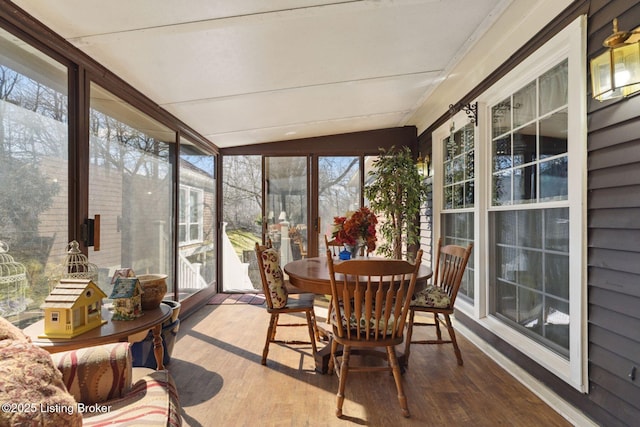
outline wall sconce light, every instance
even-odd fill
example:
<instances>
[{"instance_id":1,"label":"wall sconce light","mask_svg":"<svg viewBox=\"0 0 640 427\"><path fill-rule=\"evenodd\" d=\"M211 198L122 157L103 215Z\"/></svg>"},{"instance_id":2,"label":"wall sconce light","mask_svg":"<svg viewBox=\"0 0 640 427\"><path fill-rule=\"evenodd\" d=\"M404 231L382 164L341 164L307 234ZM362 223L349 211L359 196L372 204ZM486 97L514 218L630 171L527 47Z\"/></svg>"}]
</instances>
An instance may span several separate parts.
<instances>
[{"instance_id":1,"label":"wall sconce light","mask_svg":"<svg viewBox=\"0 0 640 427\"><path fill-rule=\"evenodd\" d=\"M613 34L604 40L603 44L608 50L590 61L592 87L592 97L600 101L626 96L640 91L640 26L631 31L619 31L617 17L613 22Z\"/></svg>"},{"instance_id":2,"label":"wall sconce light","mask_svg":"<svg viewBox=\"0 0 640 427\"><path fill-rule=\"evenodd\" d=\"M416 163L416 167L418 171L419 174L424 177L429 176L430 172L430 157L431 156L427 155L423 158L419 152L419 155Z\"/></svg>"}]
</instances>

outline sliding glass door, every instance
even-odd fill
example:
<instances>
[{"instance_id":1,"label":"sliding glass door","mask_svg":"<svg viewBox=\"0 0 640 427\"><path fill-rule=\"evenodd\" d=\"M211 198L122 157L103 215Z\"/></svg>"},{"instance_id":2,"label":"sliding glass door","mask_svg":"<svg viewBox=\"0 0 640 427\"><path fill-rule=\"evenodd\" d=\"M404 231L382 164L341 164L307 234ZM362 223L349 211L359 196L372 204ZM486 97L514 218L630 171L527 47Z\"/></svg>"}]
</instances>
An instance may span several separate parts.
<instances>
[{"instance_id":1,"label":"sliding glass door","mask_svg":"<svg viewBox=\"0 0 640 427\"><path fill-rule=\"evenodd\" d=\"M174 214L173 205L174 164L176 155L175 132L150 118L96 84L91 83L89 183L89 217L99 222L100 233L95 236L93 247L89 248L89 259L99 267L99 286L109 295L111 291L111 279L116 269L131 268L137 274L155 273L168 274L168 295L174 292L173 274L174 244L173 228Z\"/></svg>"},{"instance_id":2,"label":"sliding glass door","mask_svg":"<svg viewBox=\"0 0 640 427\"><path fill-rule=\"evenodd\" d=\"M309 197L308 184L308 156L296 156L294 157L265 157L264 171L266 203L265 209L266 217L266 236L280 252L282 266L290 261L307 256L308 240Z\"/></svg>"},{"instance_id":3,"label":"sliding glass door","mask_svg":"<svg viewBox=\"0 0 640 427\"><path fill-rule=\"evenodd\" d=\"M347 212L357 210L361 204L361 173L359 156L319 156L318 161L318 201L317 205L318 213L318 245L319 255L323 256L326 252L324 236L331 240L334 216L344 216Z\"/></svg>"}]
</instances>

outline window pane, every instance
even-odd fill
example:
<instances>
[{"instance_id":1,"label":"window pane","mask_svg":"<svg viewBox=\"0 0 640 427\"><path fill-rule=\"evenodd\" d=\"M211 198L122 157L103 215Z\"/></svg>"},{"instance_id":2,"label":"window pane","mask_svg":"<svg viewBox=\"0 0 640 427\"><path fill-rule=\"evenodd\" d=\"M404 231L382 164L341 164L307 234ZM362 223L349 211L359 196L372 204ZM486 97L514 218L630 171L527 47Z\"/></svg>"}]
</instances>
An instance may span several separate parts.
<instances>
[{"instance_id":1,"label":"window pane","mask_svg":"<svg viewBox=\"0 0 640 427\"><path fill-rule=\"evenodd\" d=\"M174 289L173 260L172 248L174 244L172 221L174 217L172 188L174 187L173 164L175 160L175 132L149 117L92 82L90 96L90 123L89 216L101 215L101 251L89 250L89 259L100 268L99 285L107 295L111 295L111 278L116 269L131 268L137 273L156 273L167 274L168 292L170 296Z\"/></svg>"},{"instance_id":2,"label":"window pane","mask_svg":"<svg viewBox=\"0 0 640 427\"><path fill-rule=\"evenodd\" d=\"M536 109L536 82L533 81L513 95L513 106L514 128L516 128L530 122L538 116Z\"/></svg>"},{"instance_id":3,"label":"window pane","mask_svg":"<svg viewBox=\"0 0 640 427\"><path fill-rule=\"evenodd\" d=\"M511 178L512 172L510 170L493 175L494 176L493 194L492 199L493 205L506 205L511 204Z\"/></svg>"},{"instance_id":4,"label":"window pane","mask_svg":"<svg viewBox=\"0 0 640 427\"><path fill-rule=\"evenodd\" d=\"M444 244L452 244L466 247L466 246L474 241L474 216L473 212L461 212L459 213L447 213L442 215L443 239ZM466 268L458 295L470 304L474 304L474 276L473 256L471 256Z\"/></svg>"},{"instance_id":5,"label":"window pane","mask_svg":"<svg viewBox=\"0 0 640 427\"><path fill-rule=\"evenodd\" d=\"M273 243L274 247L280 251L280 261L282 266L296 257L301 257L296 238L306 246L308 234L307 223L308 207L308 169L306 156L294 156L292 157L265 157L265 182L267 197L267 211L276 213L274 223L269 224L268 233Z\"/></svg>"},{"instance_id":6,"label":"window pane","mask_svg":"<svg viewBox=\"0 0 640 427\"><path fill-rule=\"evenodd\" d=\"M513 165L517 166L529 163L536 160L536 127L535 123L520 129L513 134Z\"/></svg>"},{"instance_id":7,"label":"window pane","mask_svg":"<svg viewBox=\"0 0 640 427\"><path fill-rule=\"evenodd\" d=\"M515 231L517 236L515 240L515 244L522 247L542 249L542 235L540 231L543 227L542 223L543 211L538 209L534 210L521 210L513 212L517 219L517 225L511 232Z\"/></svg>"},{"instance_id":8,"label":"window pane","mask_svg":"<svg viewBox=\"0 0 640 427\"><path fill-rule=\"evenodd\" d=\"M179 191L179 222L182 223L186 222L187 216L187 207L188 209L187 200L187 190L183 188L182 187Z\"/></svg>"},{"instance_id":9,"label":"window pane","mask_svg":"<svg viewBox=\"0 0 640 427\"><path fill-rule=\"evenodd\" d=\"M49 291L49 281L64 259L69 236L68 223L69 181L67 68L0 29L0 42L4 47L0 56L0 156L0 316L22 327L33 321Z\"/></svg>"},{"instance_id":10,"label":"window pane","mask_svg":"<svg viewBox=\"0 0 640 427\"><path fill-rule=\"evenodd\" d=\"M201 217L200 209L199 192L192 190L190 193L190 204L189 202L190 223L197 223L200 221Z\"/></svg>"},{"instance_id":11,"label":"window pane","mask_svg":"<svg viewBox=\"0 0 640 427\"><path fill-rule=\"evenodd\" d=\"M569 208L560 208L558 209L550 209L544 210L544 235L545 249L552 250L568 253L569 251Z\"/></svg>"},{"instance_id":12,"label":"window pane","mask_svg":"<svg viewBox=\"0 0 640 427\"><path fill-rule=\"evenodd\" d=\"M361 183L360 174L360 158L353 156L334 157L320 156L318 160L318 208L320 216L321 233L318 242L319 254L324 255L326 251L323 235L326 235L328 240L332 239L333 225L333 217L338 216L345 216L347 212L357 210L360 206Z\"/></svg>"},{"instance_id":13,"label":"window pane","mask_svg":"<svg viewBox=\"0 0 640 427\"><path fill-rule=\"evenodd\" d=\"M469 151L466 153L465 164L465 179L473 179L475 176L475 158L474 151Z\"/></svg>"},{"instance_id":14,"label":"window pane","mask_svg":"<svg viewBox=\"0 0 640 427\"><path fill-rule=\"evenodd\" d=\"M270 227L278 221L278 214L271 210L266 210L264 219L262 213L262 156L239 156L223 156L223 178L222 187L223 191L222 256L223 260L222 269L222 287L224 291L239 290L262 289L261 280L254 249L256 242L262 242L262 226Z\"/></svg>"},{"instance_id":15,"label":"window pane","mask_svg":"<svg viewBox=\"0 0 640 427\"><path fill-rule=\"evenodd\" d=\"M552 295L568 300L569 298L569 288L563 285L569 281L569 258L568 254L559 254L549 253L545 255L545 276L546 292Z\"/></svg>"},{"instance_id":16,"label":"window pane","mask_svg":"<svg viewBox=\"0 0 640 427\"><path fill-rule=\"evenodd\" d=\"M545 325L544 334L551 342L556 344L560 352L569 348L569 302L554 298L548 297L545 300L546 313L545 311Z\"/></svg>"},{"instance_id":17,"label":"window pane","mask_svg":"<svg viewBox=\"0 0 640 427\"><path fill-rule=\"evenodd\" d=\"M514 170L513 195L513 201L516 203L535 202L537 197L537 192L536 165L532 165L517 169Z\"/></svg>"},{"instance_id":18,"label":"window pane","mask_svg":"<svg viewBox=\"0 0 640 427\"><path fill-rule=\"evenodd\" d=\"M464 194L464 206L467 207L472 207L474 206L475 194L474 183L473 181L469 181L465 183Z\"/></svg>"},{"instance_id":19,"label":"window pane","mask_svg":"<svg viewBox=\"0 0 640 427\"><path fill-rule=\"evenodd\" d=\"M540 197L541 201L550 200L566 200L568 196L568 170L567 157L562 157L556 159L540 163Z\"/></svg>"},{"instance_id":20,"label":"window pane","mask_svg":"<svg viewBox=\"0 0 640 427\"><path fill-rule=\"evenodd\" d=\"M493 155L492 153L493 161L493 171L498 171L513 167L512 166L511 151L511 136L509 136L493 141Z\"/></svg>"},{"instance_id":21,"label":"window pane","mask_svg":"<svg viewBox=\"0 0 640 427\"><path fill-rule=\"evenodd\" d=\"M567 103L568 97L568 61L564 60L562 63L545 73L539 78L540 86L540 98L539 102L540 108L540 115L544 115L551 111L561 107Z\"/></svg>"},{"instance_id":22,"label":"window pane","mask_svg":"<svg viewBox=\"0 0 640 427\"><path fill-rule=\"evenodd\" d=\"M544 159L548 157L559 155L567 152L567 127L568 113L566 108L553 114L540 121L540 159Z\"/></svg>"},{"instance_id":23,"label":"window pane","mask_svg":"<svg viewBox=\"0 0 640 427\"><path fill-rule=\"evenodd\" d=\"M511 131L512 128L511 123L511 101L509 97L503 101L492 107L491 111L492 117L492 138L495 138L507 132Z\"/></svg>"},{"instance_id":24,"label":"window pane","mask_svg":"<svg viewBox=\"0 0 640 427\"><path fill-rule=\"evenodd\" d=\"M568 355L568 342L563 342L568 323L569 265L568 242L568 208L491 212L493 243L495 261L492 266L490 288L493 293L490 302L490 312L505 320L509 324L564 355ZM566 322L561 326L549 326L554 321ZM565 343L567 347L559 347L559 343Z\"/></svg>"}]
</instances>

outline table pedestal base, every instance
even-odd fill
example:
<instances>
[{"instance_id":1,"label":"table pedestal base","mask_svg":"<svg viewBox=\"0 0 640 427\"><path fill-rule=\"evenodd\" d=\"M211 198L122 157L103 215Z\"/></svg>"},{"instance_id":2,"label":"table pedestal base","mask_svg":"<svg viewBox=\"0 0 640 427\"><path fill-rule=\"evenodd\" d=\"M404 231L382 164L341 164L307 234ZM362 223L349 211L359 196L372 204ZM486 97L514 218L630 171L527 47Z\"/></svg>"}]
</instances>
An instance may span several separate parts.
<instances>
[{"instance_id":1,"label":"table pedestal base","mask_svg":"<svg viewBox=\"0 0 640 427\"><path fill-rule=\"evenodd\" d=\"M318 350L315 356L315 371L321 374L327 374L328 372L329 361L331 356L331 339L330 337L328 344L322 348ZM367 350L353 349L351 355L366 354L372 354L372 352L378 353L377 356L386 359L387 358L385 349L383 348L376 350ZM403 374L406 366L405 354L403 353L404 344L396 346L396 355ZM341 348L338 346L338 353L341 354Z\"/></svg>"}]
</instances>

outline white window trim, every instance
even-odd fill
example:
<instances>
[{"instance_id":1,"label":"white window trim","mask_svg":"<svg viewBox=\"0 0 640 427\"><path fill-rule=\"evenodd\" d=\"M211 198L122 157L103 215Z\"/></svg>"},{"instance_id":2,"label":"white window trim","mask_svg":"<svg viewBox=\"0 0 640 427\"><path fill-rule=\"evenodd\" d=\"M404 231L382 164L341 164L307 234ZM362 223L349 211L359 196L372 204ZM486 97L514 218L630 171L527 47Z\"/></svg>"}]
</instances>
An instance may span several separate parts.
<instances>
[{"instance_id":1,"label":"white window trim","mask_svg":"<svg viewBox=\"0 0 640 427\"><path fill-rule=\"evenodd\" d=\"M473 252L475 268L475 297L474 306L459 299L455 307L581 392L587 392L588 387L587 356L587 302L586 279L587 252L586 221L587 156L586 143L587 138L586 109L586 15L575 20L483 94L478 97L479 125L476 129L475 148L476 197L474 211L476 245ZM491 207L490 150L490 106L497 103L566 58L569 64L568 108L570 112L568 127L568 147L569 157L568 176L570 192L567 202L551 202L535 204L546 208L561 205L570 207L570 283L569 287L570 313L569 360L520 333L489 314L488 297L489 270L488 266L489 238L488 211L517 209L517 206ZM442 139L448 136L453 121L458 129L469 121L463 113L459 113L432 133L434 164L443 164ZM441 223L440 216L444 211L442 198L443 170L436 170L434 174L433 213L434 242L440 237Z\"/></svg>"}]
</instances>

